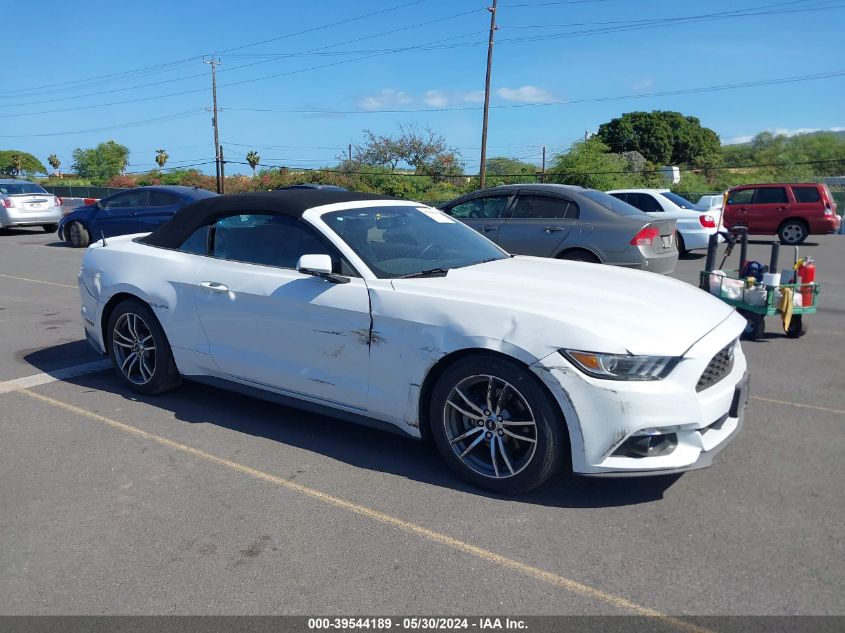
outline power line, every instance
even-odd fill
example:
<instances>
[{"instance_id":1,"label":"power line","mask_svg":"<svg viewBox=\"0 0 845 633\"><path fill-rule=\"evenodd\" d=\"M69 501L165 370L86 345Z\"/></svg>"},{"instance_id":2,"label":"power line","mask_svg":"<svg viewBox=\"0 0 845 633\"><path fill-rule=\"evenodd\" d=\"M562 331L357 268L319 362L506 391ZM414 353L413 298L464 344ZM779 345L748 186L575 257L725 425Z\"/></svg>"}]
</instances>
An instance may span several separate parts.
<instances>
[{"instance_id":1,"label":"power line","mask_svg":"<svg viewBox=\"0 0 845 633\"><path fill-rule=\"evenodd\" d=\"M18 138L41 137L80 134L92 132L106 131L123 129L157 123L167 122L198 115L206 110L202 109L194 109L154 118L138 121L96 128L92 128L80 130L43 133L33 133L12 135L4 134L0 135L0 138Z\"/></svg>"},{"instance_id":2,"label":"power line","mask_svg":"<svg viewBox=\"0 0 845 633\"><path fill-rule=\"evenodd\" d=\"M729 90L834 78L845 75L845 69L828 72L763 80L665 91L565 100L558 100L546 102L535 102L519 104L506 104L490 105L491 109L505 109L535 107L544 107L634 99L647 98ZM411 109L350 110L248 108L229 107L225 110L236 112L247 112L317 114L389 114L476 111L480 110L482 106L458 106L454 107Z\"/></svg>"},{"instance_id":3,"label":"power line","mask_svg":"<svg viewBox=\"0 0 845 633\"><path fill-rule=\"evenodd\" d=\"M379 15L422 3L425 0L411 0L411 1L376 11L291 33L251 43L230 48L215 52L216 55L243 49L283 39L306 34ZM130 73L145 71L202 59L203 55L198 55L183 59L121 72L91 77L84 79L74 80L36 87L15 89L9 92L31 91L76 83L88 82L100 79L112 78ZM6 94L0 94L0 98L4 98Z\"/></svg>"}]
</instances>

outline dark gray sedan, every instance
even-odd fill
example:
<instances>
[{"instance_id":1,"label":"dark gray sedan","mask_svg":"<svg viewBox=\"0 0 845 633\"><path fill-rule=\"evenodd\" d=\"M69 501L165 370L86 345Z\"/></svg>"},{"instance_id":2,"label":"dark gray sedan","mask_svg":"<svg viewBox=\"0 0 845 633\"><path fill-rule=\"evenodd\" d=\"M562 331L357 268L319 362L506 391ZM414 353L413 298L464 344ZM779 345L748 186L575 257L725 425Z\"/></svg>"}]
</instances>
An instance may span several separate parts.
<instances>
[{"instance_id":1,"label":"dark gray sedan","mask_svg":"<svg viewBox=\"0 0 845 633\"><path fill-rule=\"evenodd\" d=\"M543 184L519 184L495 187L470 193L440 206L443 211L478 231L510 253L594 262L641 269L664 274L672 272L678 259L674 220L654 219L628 204L597 190L567 185Z\"/></svg>"}]
</instances>

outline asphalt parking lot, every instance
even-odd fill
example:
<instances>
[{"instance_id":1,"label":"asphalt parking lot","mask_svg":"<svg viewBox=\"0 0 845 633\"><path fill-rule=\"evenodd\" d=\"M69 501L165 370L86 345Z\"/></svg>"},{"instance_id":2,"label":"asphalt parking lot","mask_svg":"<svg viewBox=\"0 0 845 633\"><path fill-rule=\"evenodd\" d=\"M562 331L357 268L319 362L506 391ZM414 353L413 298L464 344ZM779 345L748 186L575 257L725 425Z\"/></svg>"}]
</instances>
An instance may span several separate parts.
<instances>
[{"instance_id":1,"label":"asphalt parking lot","mask_svg":"<svg viewBox=\"0 0 845 633\"><path fill-rule=\"evenodd\" d=\"M752 395L743 432L710 469L678 476L625 480L595 480L560 476L528 497L498 498L464 485L448 472L432 446L190 383L162 397L140 398L124 390L108 370L74 376L62 370L102 360L83 342L75 277L84 252L67 248L39 230L12 230L0 242L0 614L657 614L845 614L845 461L845 236L813 237L801 252L815 257L822 289L819 313L809 316L809 333L800 340L786 339L773 317L763 340L744 343L752 374ZM674 276L695 284L705 257L694 255L680 261ZM750 257L768 263L769 238L752 242ZM791 249L783 249L780 261L791 259Z\"/></svg>"}]
</instances>

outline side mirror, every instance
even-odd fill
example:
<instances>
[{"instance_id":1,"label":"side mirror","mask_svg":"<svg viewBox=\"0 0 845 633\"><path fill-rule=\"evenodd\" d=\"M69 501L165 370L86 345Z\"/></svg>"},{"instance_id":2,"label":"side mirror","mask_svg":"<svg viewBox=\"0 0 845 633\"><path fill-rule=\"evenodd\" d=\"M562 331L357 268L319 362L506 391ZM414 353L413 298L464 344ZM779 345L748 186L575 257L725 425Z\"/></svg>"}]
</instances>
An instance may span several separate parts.
<instances>
[{"instance_id":1,"label":"side mirror","mask_svg":"<svg viewBox=\"0 0 845 633\"><path fill-rule=\"evenodd\" d=\"M333 273L331 257L325 254L305 254L300 257L295 268L298 272L323 278L334 283L347 283L350 281L348 277L341 276Z\"/></svg>"}]
</instances>

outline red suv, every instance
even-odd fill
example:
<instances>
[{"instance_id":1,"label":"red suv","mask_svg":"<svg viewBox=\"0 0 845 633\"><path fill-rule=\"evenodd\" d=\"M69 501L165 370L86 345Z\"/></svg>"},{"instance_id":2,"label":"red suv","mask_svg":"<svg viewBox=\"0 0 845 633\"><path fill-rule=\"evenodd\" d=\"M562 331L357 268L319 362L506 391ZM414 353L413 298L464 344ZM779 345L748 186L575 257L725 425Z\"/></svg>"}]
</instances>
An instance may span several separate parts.
<instances>
[{"instance_id":1,"label":"red suv","mask_svg":"<svg viewBox=\"0 0 845 633\"><path fill-rule=\"evenodd\" d=\"M841 220L837 214L837 206L827 185L815 183L795 184L762 184L736 186L728 191L723 213L723 225L729 229L738 226L746 226L750 235L777 234L783 244L795 245L802 243L809 234L829 234L839 231Z\"/></svg>"}]
</instances>

